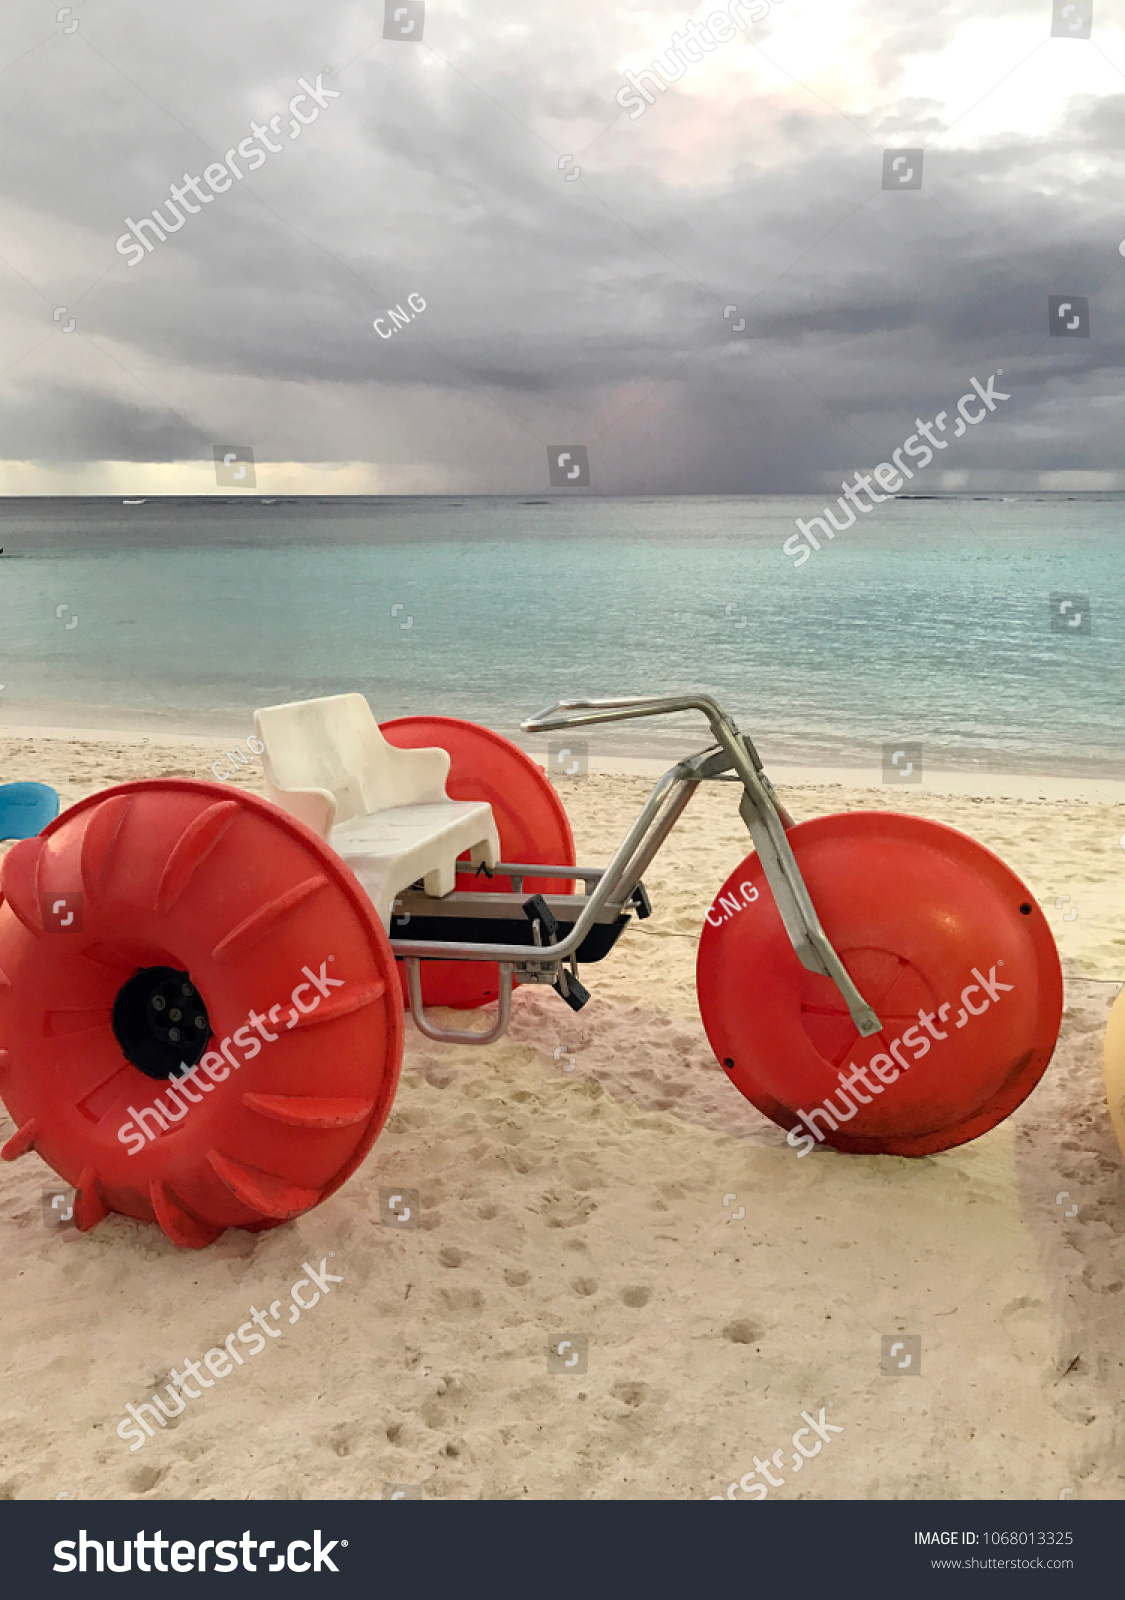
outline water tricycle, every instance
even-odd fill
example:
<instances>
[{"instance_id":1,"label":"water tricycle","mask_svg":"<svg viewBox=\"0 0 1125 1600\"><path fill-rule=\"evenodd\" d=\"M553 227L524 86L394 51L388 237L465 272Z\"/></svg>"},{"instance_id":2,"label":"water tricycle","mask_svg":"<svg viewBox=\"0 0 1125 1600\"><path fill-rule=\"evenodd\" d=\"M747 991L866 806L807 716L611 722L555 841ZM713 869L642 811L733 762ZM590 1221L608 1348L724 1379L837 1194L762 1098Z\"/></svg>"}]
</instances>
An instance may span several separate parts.
<instances>
[{"instance_id":1,"label":"water tricycle","mask_svg":"<svg viewBox=\"0 0 1125 1600\"><path fill-rule=\"evenodd\" d=\"M711 740L661 776L607 866L579 866L566 813L544 770L513 743L484 727L438 715L378 723L362 694L345 694L262 709L254 717L271 799L214 783L170 778L130 782L85 798L7 854L0 872L0 1092L17 1129L1 1152L9 1161L34 1150L75 1192L75 1223L86 1231L112 1212L156 1223L176 1245L200 1249L229 1229L268 1230L325 1201L358 1168L387 1119L400 1076L407 1010L421 1035L444 1044L488 1046L508 1029L516 987L543 984L576 1011L590 999L583 978L652 907L643 877L702 783L731 785L753 847L718 890L706 913L697 954L697 993L706 1037L731 1084L783 1130L799 1158L822 1144L858 1154L922 1156L950 1149L993 1129L1030 1094L1050 1061L1061 1021L1064 986L1048 920L1027 888L999 858L960 831L915 817L873 810L794 821L775 793L752 742L709 694L561 702L522 724L532 734L676 713L700 713ZM481 1027L434 1013L490 1008Z\"/></svg>"}]
</instances>

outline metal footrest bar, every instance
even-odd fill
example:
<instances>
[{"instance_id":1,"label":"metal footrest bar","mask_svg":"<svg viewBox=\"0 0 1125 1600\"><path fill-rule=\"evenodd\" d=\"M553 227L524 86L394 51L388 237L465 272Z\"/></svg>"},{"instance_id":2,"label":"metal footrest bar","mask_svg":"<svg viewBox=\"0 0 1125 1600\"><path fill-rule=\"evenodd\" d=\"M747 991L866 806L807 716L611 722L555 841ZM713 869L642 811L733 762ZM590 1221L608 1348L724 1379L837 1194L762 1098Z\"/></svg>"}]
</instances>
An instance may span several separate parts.
<instances>
[{"instance_id":1,"label":"metal footrest bar","mask_svg":"<svg viewBox=\"0 0 1125 1600\"><path fill-rule=\"evenodd\" d=\"M415 1025L424 1036L437 1042L476 1045L491 1045L507 1032L511 1017L514 964L506 961L499 964L500 984L497 1015L493 1027L487 1032L445 1029L431 1022L425 1012L421 989L420 961L416 958L407 958L405 962L410 1009Z\"/></svg>"}]
</instances>

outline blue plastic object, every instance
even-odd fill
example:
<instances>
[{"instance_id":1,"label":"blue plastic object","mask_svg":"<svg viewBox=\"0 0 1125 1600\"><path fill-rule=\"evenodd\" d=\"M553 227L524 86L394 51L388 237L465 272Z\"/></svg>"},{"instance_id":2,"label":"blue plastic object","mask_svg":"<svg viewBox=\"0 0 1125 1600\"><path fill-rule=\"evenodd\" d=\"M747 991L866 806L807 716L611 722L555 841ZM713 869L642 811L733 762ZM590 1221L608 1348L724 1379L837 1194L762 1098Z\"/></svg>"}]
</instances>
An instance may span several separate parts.
<instances>
[{"instance_id":1,"label":"blue plastic object","mask_svg":"<svg viewBox=\"0 0 1125 1600\"><path fill-rule=\"evenodd\" d=\"M0 785L0 840L21 840L35 836L60 813L59 795L52 787L36 782L15 782Z\"/></svg>"}]
</instances>

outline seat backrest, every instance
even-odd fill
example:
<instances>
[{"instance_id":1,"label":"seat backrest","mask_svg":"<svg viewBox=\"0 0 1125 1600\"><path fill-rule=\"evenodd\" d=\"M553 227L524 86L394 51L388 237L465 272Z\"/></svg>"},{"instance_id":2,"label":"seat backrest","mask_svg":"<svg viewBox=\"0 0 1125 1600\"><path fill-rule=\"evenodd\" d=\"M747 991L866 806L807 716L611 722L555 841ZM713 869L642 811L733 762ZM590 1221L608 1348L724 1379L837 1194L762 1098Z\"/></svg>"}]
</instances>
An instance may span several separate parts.
<instances>
[{"instance_id":1,"label":"seat backrest","mask_svg":"<svg viewBox=\"0 0 1125 1600\"><path fill-rule=\"evenodd\" d=\"M263 762L269 784L280 791L310 788L328 790L336 797L336 823L399 806L446 799L445 780L451 760L447 753L434 750L400 750L387 743L363 694L353 693L265 708L254 714L259 736L265 747Z\"/></svg>"}]
</instances>

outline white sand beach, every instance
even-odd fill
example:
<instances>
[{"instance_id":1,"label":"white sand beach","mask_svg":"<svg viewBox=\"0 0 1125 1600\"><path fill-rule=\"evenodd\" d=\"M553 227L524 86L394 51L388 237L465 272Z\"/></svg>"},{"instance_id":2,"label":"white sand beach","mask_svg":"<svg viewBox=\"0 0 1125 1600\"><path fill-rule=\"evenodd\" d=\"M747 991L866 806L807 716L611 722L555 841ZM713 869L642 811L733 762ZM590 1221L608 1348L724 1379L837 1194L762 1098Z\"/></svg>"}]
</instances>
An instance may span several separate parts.
<instances>
[{"instance_id":1,"label":"white sand beach","mask_svg":"<svg viewBox=\"0 0 1125 1600\"><path fill-rule=\"evenodd\" d=\"M155 1228L113 1215L87 1235L45 1226L40 1201L53 1176L34 1153L0 1169L0 1239L7 1268L0 1384L0 1496L11 1498L381 1498L391 1485L428 1498L708 1498L777 1454L771 1498L1114 1499L1125 1493L1125 1175L1101 1091L1101 1034L1125 972L1125 786L1064 793L1033 780L940 780L895 790L777 774L778 791L796 817L863 807L909 811L957 826L1003 856L1047 909L1068 979L1060 1045L1041 1085L1009 1120L967 1147L919 1160L817 1153L804 1162L726 1079L707 1046L694 996L694 953L706 906L749 845L730 790L702 791L646 876L655 912L586 976L594 998L577 1016L547 990L518 992L510 1037L487 1050L429 1044L408 1025L404 1073L392 1117L363 1167L332 1199L297 1221L257 1236L230 1231L206 1251L180 1252ZM26 729L0 740L3 777L51 781L67 803L117 782L169 774L205 779L230 740ZM135 1453L115 1433L127 1403L145 1402L187 1358L196 1360L322 1261L342 1280L255 1358L221 1378ZM597 772L562 789L583 863L607 860L650 786L640 774ZM423 1218L417 1232L380 1225L379 1191L387 1185L419 1191ZM920 1371L900 1379L880 1373L881 1338L920 1336ZM547 1340L588 1341L586 1369L549 1373ZM820 1413L835 1431L812 1457L796 1458L789 1439ZM237 781L260 789L256 766Z\"/></svg>"}]
</instances>

